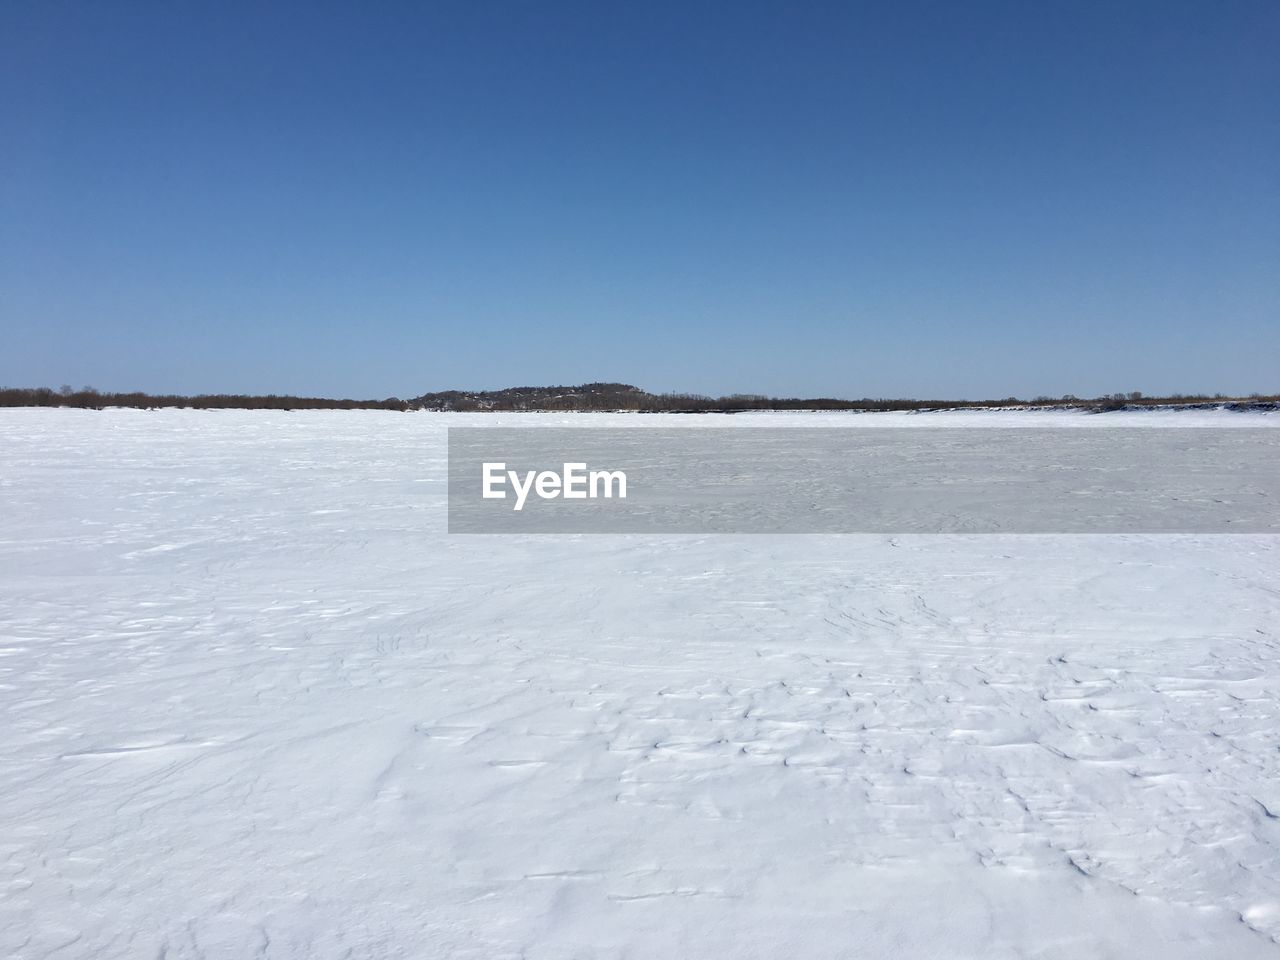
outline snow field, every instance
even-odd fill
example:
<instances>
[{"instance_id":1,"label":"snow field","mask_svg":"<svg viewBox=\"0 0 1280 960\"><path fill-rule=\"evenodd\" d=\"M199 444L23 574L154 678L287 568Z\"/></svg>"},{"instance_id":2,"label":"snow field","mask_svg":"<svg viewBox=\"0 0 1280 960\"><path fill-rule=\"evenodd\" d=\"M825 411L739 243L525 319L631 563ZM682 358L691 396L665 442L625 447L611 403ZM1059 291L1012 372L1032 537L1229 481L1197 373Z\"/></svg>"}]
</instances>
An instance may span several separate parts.
<instances>
[{"instance_id":1,"label":"snow field","mask_svg":"<svg viewBox=\"0 0 1280 960\"><path fill-rule=\"evenodd\" d=\"M13 957L323 958L352 957L1280 957L1280 639L1280 555L1276 537L448 537L444 531L444 427L456 423L732 426L844 425L849 415L765 415L731 418L481 416L377 413L0 410L0 699L5 735L0 744L0 952ZM1274 418L1223 414L1007 414L857 417L851 422L1102 427L1112 424L1272 425Z\"/></svg>"}]
</instances>

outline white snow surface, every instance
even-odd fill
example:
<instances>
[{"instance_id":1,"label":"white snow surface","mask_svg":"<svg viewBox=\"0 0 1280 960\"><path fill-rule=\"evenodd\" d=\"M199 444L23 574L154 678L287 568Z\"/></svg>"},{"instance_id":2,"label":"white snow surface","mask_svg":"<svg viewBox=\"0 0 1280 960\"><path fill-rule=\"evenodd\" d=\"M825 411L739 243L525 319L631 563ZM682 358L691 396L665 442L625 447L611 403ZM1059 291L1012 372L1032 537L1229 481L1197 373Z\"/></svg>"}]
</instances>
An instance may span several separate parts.
<instances>
[{"instance_id":1,"label":"white snow surface","mask_svg":"<svg viewBox=\"0 0 1280 960\"><path fill-rule=\"evenodd\" d=\"M1280 957L1280 538L1268 536L1011 536L465 537L445 533L445 428L450 425L767 426L1280 426L1280 417L1212 411L1145 413L758 414L734 417L467 415L353 412L1 410L0 435L0 955L21 958L417 958Z\"/></svg>"}]
</instances>

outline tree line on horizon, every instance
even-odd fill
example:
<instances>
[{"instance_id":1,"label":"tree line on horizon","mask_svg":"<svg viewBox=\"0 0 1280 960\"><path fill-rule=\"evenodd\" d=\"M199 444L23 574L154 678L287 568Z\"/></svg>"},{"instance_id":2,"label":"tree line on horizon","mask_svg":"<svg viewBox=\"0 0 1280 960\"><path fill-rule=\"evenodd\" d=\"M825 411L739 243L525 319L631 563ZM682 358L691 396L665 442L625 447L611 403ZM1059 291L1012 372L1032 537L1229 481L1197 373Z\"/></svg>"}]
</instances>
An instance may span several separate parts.
<instances>
[{"instance_id":1,"label":"tree line on horizon","mask_svg":"<svg viewBox=\"0 0 1280 960\"><path fill-rule=\"evenodd\" d=\"M305 410L310 409L364 409L405 410L414 409L412 404L394 397L383 400L362 400L304 397L285 395L201 394L197 395L151 394L139 391L125 392L104 392L88 386L77 389L65 385L56 390L47 387L31 388L0 387L0 407L68 407L86 409L102 409L106 407L120 407L144 409L164 408Z\"/></svg>"},{"instance_id":2,"label":"tree line on horizon","mask_svg":"<svg viewBox=\"0 0 1280 960\"><path fill-rule=\"evenodd\" d=\"M207 394L191 395L102 392L91 387L31 388L0 387L0 407L66 407L95 410L110 407L147 409L164 408L305 410L331 409L420 410L468 412L573 411L630 411L646 413L731 413L751 411L821 410L836 411L908 411L944 409L1070 407L1102 412L1137 407L1165 407L1215 405L1251 409L1280 407L1280 395L1251 394L1247 397L1194 394L1147 397L1139 392L1117 393L1086 399L1073 396L971 400L951 400L892 398L779 398L756 394L736 394L718 397L691 393L652 393L626 383L590 383L573 386L516 387L492 391L447 391L428 393L412 399L355 400L281 395Z\"/></svg>"}]
</instances>

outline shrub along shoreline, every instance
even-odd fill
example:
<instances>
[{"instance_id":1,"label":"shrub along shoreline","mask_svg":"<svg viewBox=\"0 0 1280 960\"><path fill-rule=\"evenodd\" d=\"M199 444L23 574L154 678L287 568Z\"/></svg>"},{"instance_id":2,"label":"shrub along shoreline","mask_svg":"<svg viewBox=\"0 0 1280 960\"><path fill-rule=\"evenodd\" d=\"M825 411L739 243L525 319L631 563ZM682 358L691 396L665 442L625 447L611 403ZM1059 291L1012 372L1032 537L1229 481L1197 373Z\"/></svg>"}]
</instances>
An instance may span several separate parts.
<instances>
[{"instance_id":1,"label":"shrub along shoreline","mask_svg":"<svg viewBox=\"0 0 1280 960\"><path fill-rule=\"evenodd\" d=\"M654 394L627 384L595 383L575 386L521 387L492 391L448 391L424 394L412 399L355 400L281 395L206 394L190 395L103 392L92 388L0 388L0 407L66 407L98 410L110 407L147 409L166 408L304 410L338 409L343 410L365 409L398 411L517 412L626 411L648 413L733 413L751 411L919 411L957 409L1081 409L1098 412L1132 409L1189 409L1280 410L1280 395L1237 397L1197 395L1146 397L1139 393L1119 393L1093 398L1039 396L1028 401L1014 397L986 400L783 398L741 394L718 397L679 393Z\"/></svg>"}]
</instances>

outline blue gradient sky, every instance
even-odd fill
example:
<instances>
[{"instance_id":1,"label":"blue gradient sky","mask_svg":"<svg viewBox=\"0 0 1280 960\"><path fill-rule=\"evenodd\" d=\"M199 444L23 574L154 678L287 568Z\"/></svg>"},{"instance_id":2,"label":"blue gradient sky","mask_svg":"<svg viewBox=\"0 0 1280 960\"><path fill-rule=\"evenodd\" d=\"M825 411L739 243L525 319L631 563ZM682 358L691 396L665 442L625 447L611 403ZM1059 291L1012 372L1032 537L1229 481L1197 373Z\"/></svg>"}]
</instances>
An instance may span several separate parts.
<instances>
[{"instance_id":1,"label":"blue gradient sky","mask_svg":"<svg viewBox=\"0 0 1280 960\"><path fill-rule=\"evenodd\" d=\"M0 383L192 392L205 390L387 396L443 389L620 379L658 390L816 395L970 397L1123 391L1280 391L1280 3L1264 2L670 3L66 3L30 0L0 6Z\"/></svg>"}]
</instances>

